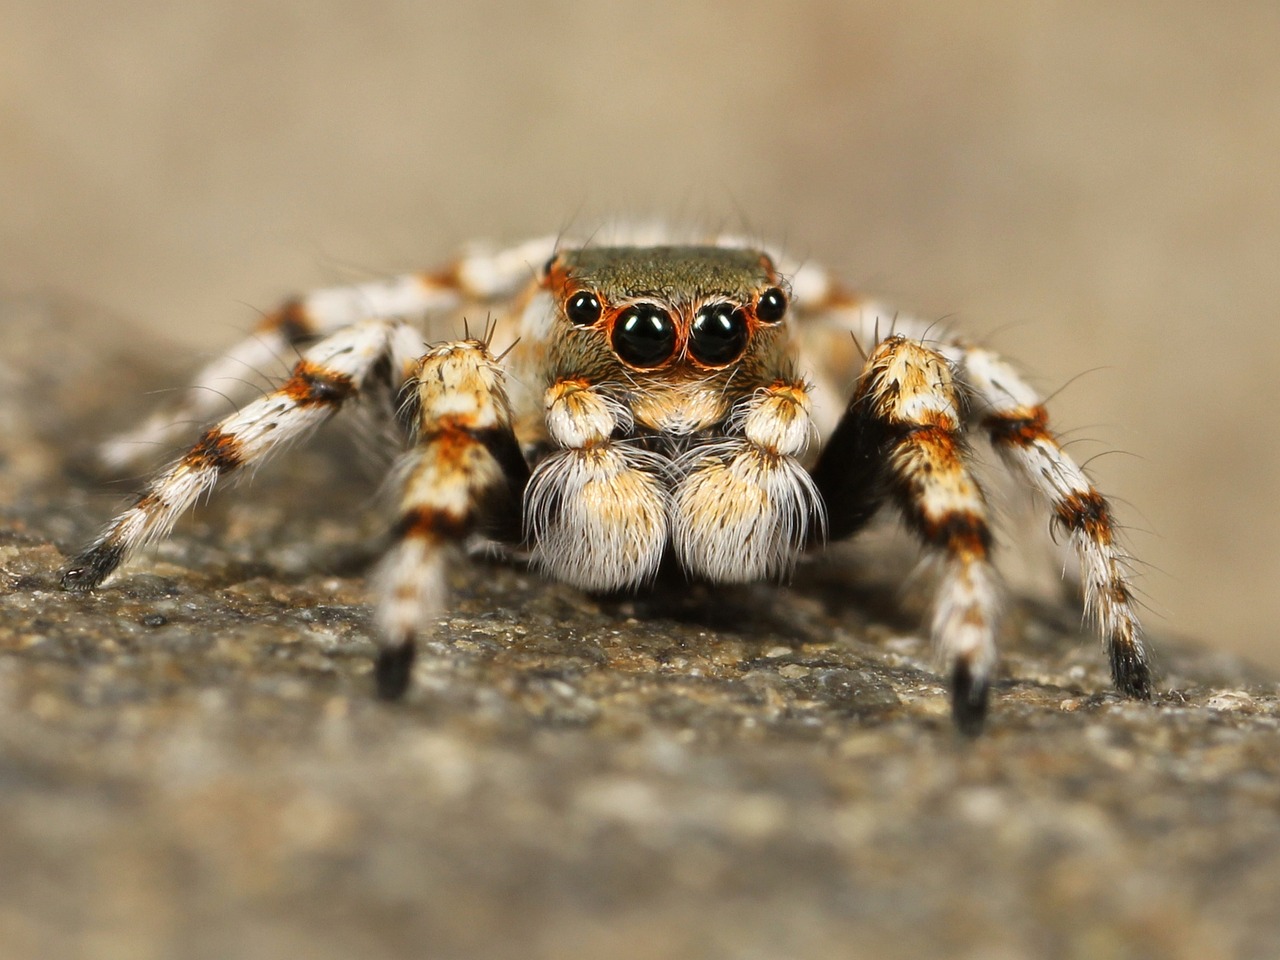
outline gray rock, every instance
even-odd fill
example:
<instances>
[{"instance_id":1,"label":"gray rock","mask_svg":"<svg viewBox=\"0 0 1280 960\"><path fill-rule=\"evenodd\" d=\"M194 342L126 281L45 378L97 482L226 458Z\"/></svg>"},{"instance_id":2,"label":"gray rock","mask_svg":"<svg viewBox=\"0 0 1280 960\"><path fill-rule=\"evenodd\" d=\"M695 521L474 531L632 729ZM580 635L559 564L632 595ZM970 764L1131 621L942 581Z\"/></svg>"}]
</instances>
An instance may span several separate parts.
<instances>
[{"instance_id":1,"label":"gray rock","mask_svg":"<svg viewBox=\"0 0 1280 960\"><path fill-rule=\"evenodd\" d=\"M913 559L890 537L889 557L844 549L802 565L792 586L723 589L667 583L636 597L595 599L512 566L477 561L455 572L456 607L423 653L407 702L388 706L371 697L371 628L363 575L377 544L376 480L346 473L351 450L323 443L295 451L246 487L226 492L97 593L76 597L56 589L57 568L128 491L94 482L77 469L89 444L145 409L145 391L181 380L182 368L127 354L128 330L95 341L79 307L31 301L3 305L0 577L0 937L5 957L612 958L953 957L1170 958L1266 957L1280 954L1280 711L1275 683L1239 662L1157 637L1163 691L1152 705L1127 702L1110 692L1103 658L1071 608L1021 600L1012 613L989 731L973 742L958 736L918 625L923 601L899 586Z\"/></svg>"}]
</instances>

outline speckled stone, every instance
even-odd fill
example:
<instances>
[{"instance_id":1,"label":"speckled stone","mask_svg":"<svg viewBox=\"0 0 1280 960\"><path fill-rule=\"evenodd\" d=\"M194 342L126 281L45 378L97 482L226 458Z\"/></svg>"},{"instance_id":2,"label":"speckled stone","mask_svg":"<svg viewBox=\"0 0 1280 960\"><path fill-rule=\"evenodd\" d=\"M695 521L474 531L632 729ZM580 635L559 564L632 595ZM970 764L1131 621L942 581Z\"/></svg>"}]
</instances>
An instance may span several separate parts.
<instances>
[{"instance_id":1,"label":"speckled stone","mask_svg":"<svg viewBox=\"0 0 1280 960\"><path fill-rule=\"evenodd\" d=\"M303 448L200 510L176 535L94 594L73 597L56 589L56 570L128 492L79 470L90 441L145 409L147 390L176 383L183 369L125 353L127 327L108 338L79 305L31 301L0 306L0 493L0 942L7 957L252 958L717 958L864 957L1237 958L1280 956L1280 713L1276 684L1239 662L1157 637L1162 692L1152 705L1127 702L1109 692L1103 659L1069 607L1021 600L1011 617L989 730L973 742L952 731L946 697L918 631L922 600L899 585L913 560L889 537L889 564L864 548L802 564L792 587L712 588L665 582L640 597L594 598L511 566L478 561L455 570L456 605L424 652L406 702L389 706L372 698L371 631L364 577L380 531L375 479L349 473L353 457L340 441Z\"/></svg>"}]
</instances>

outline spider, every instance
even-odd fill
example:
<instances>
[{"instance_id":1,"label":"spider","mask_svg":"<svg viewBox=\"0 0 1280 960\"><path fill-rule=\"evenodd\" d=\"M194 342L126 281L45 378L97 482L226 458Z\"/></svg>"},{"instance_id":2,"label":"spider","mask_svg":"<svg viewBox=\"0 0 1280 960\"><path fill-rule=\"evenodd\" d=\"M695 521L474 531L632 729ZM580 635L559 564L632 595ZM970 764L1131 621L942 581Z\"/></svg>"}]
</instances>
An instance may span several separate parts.
<instances>
[{"instance_id":1,"label":"spider","mask_svg":"<svg viewBox=\"0 0 1280 960\"><path fill-rule=\"evenodd\" d=\"M476 537L525 549L533 566L589 592L632 589L653 579L665 558L673 558L690 577L720 584L786 578L801 552L856 533L888 502L942 568L929 628L949 681L954 721L967 734L983 727L996 660L995 635L1001 607L987 503L974 476L970 438L984 434L1010 470L1041 495L1079 558L1086 613L1098 624L1116 688L1133 698L1151 697L1150 669L1110 506L1051 433L1042 399L1004 359L846 291L824 271L726 236L691 242L638 235L578 245L551 236L506 249L472 249L441 271L316 291L284 302L251 337L203 370L177 403L102 448L114 468L135 464L140 453L179 438L183 422L211 420L227 390L246 390L239 377L291 349L302 352L286 381L211 426L61 572L64 589L95 589L136 549L167 534L179 516L223 479L254 465L352 403L373 406L401 428L397 523L374 578L379 636L375 676L379 696L398 699L410 684L416 638L447 610L446 570L463 546ZM481 336L426 342L430 332L471 307L498 315Z\"/></svg>"}]
</instances>

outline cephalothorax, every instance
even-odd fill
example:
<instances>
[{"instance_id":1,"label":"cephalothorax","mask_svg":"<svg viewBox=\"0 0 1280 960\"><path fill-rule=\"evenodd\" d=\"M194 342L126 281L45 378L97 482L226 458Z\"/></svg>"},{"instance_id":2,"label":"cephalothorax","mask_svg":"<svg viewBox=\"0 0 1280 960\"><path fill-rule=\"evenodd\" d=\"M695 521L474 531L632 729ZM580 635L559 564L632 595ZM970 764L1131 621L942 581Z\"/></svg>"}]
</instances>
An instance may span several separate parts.
<instances>
[{"instance_id":1,"label":"cephalothorax","mask_svg":"<svg viewBox=\"0 0 1280 960\"><path fill-rule=\"evenodd\" d=\"M1009 364L985 349L930 334L926 326L840 289L818 267L792 264L749 243L721 238L681 246L654 237L580 246L548 237L506 250L471 252L443 271L315 292L286 302L255 335L205 370L179 404L103 448L106 461L119 467L172 438L192 419L208 420L245 365L255 367L291 348L304 350L286 382L213 425L63 572L64 587L83 591L99 585L136 547L167 534L178 517L222 478L258 461L353 401L373 404L407 424L394 542L375 576L381 648L376 672L381 695L397 698L409 684L416 639L446 610L445 565L467 540L481 536L526 548L533 563L550 575L589 590L627 589L649 582L669 555L695 578L731 583L785 577L799 554L824 540L852 536L888 501L943 567L930 629L952 686L954 716L963 730L976 731L985 716L1001 602L991 559L988 507L970 466L969 438L984 433L1010 468L1044 498L1078 554L1087 610L1099 624L1117 687L1132 697L1150 697L1149 667L1109 505L1050 433L1041 399ZM434 334L468 308L499 314L482 337L448 341Z\"/></svg>"}]
</instances>

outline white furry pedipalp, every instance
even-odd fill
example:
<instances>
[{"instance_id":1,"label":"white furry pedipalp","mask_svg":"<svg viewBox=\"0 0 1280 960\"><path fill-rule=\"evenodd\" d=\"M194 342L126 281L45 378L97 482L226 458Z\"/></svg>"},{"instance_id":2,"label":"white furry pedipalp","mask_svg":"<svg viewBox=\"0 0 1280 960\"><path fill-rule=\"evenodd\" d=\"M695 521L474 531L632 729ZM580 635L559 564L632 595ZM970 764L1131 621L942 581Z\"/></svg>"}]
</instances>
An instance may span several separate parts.
<instances>
[{"instance_id":1,"label":"white furry pedipalp","mask_svg":"<svg viewBox=\"0 0 1280 960\"><path fill-rule=\"evenodd\" d=\"M630 588L654 578L666 546L669 496L663 477L666 462L659 456L625 443L609 443L589 448L556 450L537 465L525 493L526 536L533 546L532 562L546 573L584 589L602 591Z\"/></svg>"},{"instance_id":2,"label":"white furry pedipalp","mask_svg":"<svg viewBox=\"0 0 1280 960\"><path fill-rule=\"evenodd\" d=\"M825 511L818 491L809 474L793 456L769 453L746 441L733 440L702 445L675 461L674 470L681 478L672 496L671 541L682 564L688 572L715 582L739 582L786 577L815 528L825 529Z\"/></svg>"}]
</instances>

